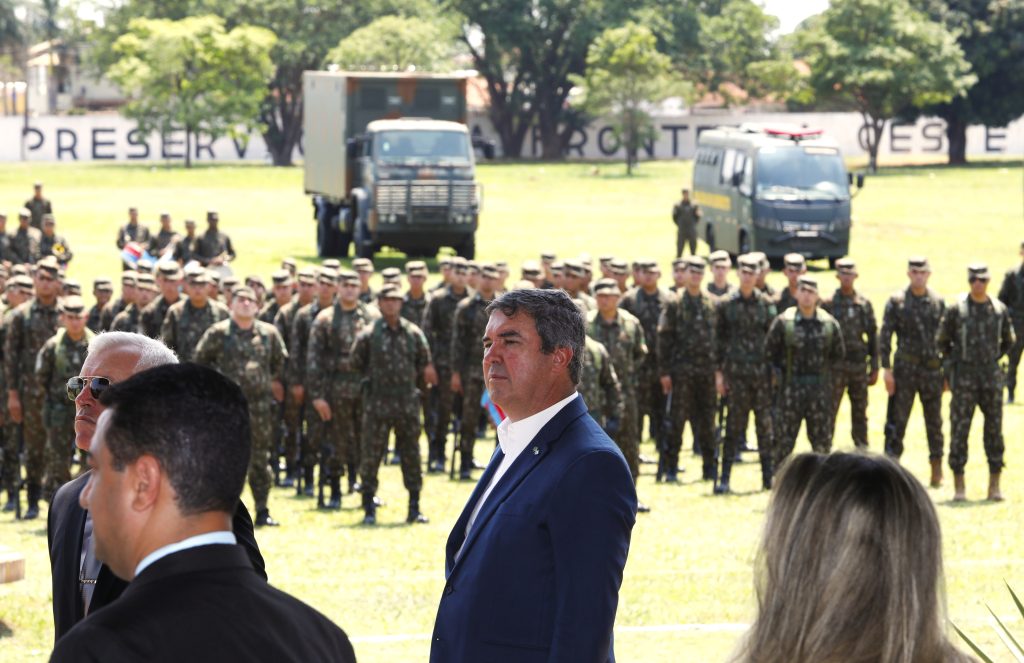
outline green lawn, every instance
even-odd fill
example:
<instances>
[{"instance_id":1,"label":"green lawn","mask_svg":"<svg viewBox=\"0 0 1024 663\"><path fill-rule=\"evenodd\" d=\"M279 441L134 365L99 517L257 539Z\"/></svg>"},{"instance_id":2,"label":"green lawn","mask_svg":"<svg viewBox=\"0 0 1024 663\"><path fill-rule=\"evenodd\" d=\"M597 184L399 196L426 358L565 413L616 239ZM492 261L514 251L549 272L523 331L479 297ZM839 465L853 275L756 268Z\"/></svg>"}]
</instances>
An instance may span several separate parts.
<instances>
[{"instance_id":1,"label":"green lawn","mask_svg":"<svg viewBox=\"0 0 1024 663\"><path fill-rule=\"evenodd\" d=\"M397 467L382 469L382 525L372 531L361 528L357 499L347 497L342 513L318 513L313 502L276 489L270 506L284 526L258 533L272 583L317 607L347 630L362 662L424 661L433 619L443 582L443 548L448 532L473 486L430 476L422 495L429 526L404 527L405 497ZM656 485L652 466L644 466L638 493L655 510L637 520L621 595L615 642L621 661L722 661L753 613L752 561L768 496L760 492L756 463L744 463L735 473L731 498L711 498L709 485L696 481L700 462L687 456L683 486ZM190 171L144 166L7 165L0 167L0 208L12 214L30 194L32 180L44 179L58 222L76 254L70 273L89 290L92 277L120 271L113 239L129 205L137 205L146 223L167 209L179 226L186 216L201 220L208 207L220 210L222 229L231 234L240 255L235 272L268 275L284 255L314 261L314 229L309 202L302 193L301 170L245 166L203 167ZM887 169L871 178L855 202L851 252L861 270L859 285L881 311L886 295L905 284L905 258L911 254L928 254L935 271L931 285L950 298L966 289L965 264L983 259L998 273L1015 264L1024 229L1024 170L1017 160L952 169L932 166ZM669 213L679 188L689 184L691 164L681 162L643 163L636 177L626 178L620 164L483 165L479 173L485 188L485 206L477 243L480 259L506 258L513 267L549 248L564 256L585 253L658 258L667 276L675 239ZM932 490L945 533L946 587L951 619L1001 657L1003 651L989 625L988 604L1004 619L1015 614L1003 580L1024 588L1020 506L1024 499L1017 476L1024 463L1024 407L1008 406L1003 424L1008 449L1004 504L983 503L986 475L976 417L967 472L969 504L950 505L951 488ZM53 635L44 519L24 524L0 515L0 542L27 555L27 580L0 587L0 658L6 662L46 660ZM920 412L916 407L908 428L905 461L919 477L927 477L927 452ZM881 447L885 400L880 384L871 391L870 430L872 449ZM840 410L836 448L850 448L847 407ZM478 443L477 460L483 461L494 443L492 439ZM827 291L834 287L831 272L818 273ZM402 263L397 255L378 260L379 266ZM643 453L655 455L649 441Z\"/></svg>"}]
</instances>

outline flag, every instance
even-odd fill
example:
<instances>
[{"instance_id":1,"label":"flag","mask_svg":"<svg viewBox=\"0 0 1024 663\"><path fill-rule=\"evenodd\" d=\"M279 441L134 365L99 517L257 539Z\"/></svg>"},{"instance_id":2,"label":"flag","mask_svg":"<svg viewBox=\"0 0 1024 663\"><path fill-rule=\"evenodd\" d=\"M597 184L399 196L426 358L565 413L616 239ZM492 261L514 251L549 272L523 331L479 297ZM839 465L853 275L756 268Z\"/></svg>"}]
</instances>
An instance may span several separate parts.
<instances>
[{"instance_id":1,"label":"flag","mask_svg":"<svg viewBox=\"0 0 1024 663\"><path fill-rule=\"evenodd\" d=\"M128 266L132 268L136 267L139 260L147 260L155 264L155 260L142 245L136 242L128 242L122 250L121 255L123 262Z\"/></svg>"},{"instance_id":2,"label":"flag","mask_svg":"<svg viewBox=\"0 0 1024 663\"><path fill-rule=\"evenodd\" d=\"M503 412L490 398L488 390L484 390L482 394L480 404L485 410L494 426L496 427L504 420L505 416Z\"/></svg>"}]
</instances>

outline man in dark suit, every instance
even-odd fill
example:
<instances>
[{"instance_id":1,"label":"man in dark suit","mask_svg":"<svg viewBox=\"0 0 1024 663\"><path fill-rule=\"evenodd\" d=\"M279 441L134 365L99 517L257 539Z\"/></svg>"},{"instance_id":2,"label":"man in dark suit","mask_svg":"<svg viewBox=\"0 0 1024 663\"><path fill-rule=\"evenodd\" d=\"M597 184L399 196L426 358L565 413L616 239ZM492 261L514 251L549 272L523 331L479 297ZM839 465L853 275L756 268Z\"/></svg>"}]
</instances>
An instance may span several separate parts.
<instances>
[{"instance_id":1,"label":"man in dark suit","mask_svg":"<svg viewBox=\"0 0 1024 663\"><path fill-rule=\"evenodd\" d=\"M446 552L446 582L434 627L430 660L435 663L519 663L563 661L601 663L614 661L612 635L620 585L638 502L630 473L622 453L587 413L587 407L575 389L580 378L585 329L582 316L564 291L518 290L503 295L488 306L489 319L484 336L484 376L491 398L508 416L498 428L499 445L449 537Z\"/></svg>"},{"instance_id":2,"label":"man in dark suit","mask_svg":"<svg viewBox=\"0 0 1024 663\"><path fill-rule=\"evenodd\" d=\"M48 514L47 532L51 566L55 640L59 639L89 612L112 602L125 590L127 583L115 576L107 566L99 563L86 542L91 540L92 523L88 513L79 505L79 498L89 479L87 472L59 488L52 502ZM69 388L69 396L75 395L76 413L75 424L76 446L89 452L97 420L104 407L97 398L106 385L122 382L141 370L164 364L178 363L175 355L161 343L138 334L109 332L97 336L91 343L81 374ZM259 575L266 579L263 560L254 537L252 520L240 500L233 518L233 531Z\"/></svg>"},{"instance_id":3,"label":"man in dark suit","mask_svg":"<svg viewBox=\"0 0 1024 663\"><path fill-rule=\"evenodd\" d=\"M118 601L92 612L57 642L51 661L132 661L197 663L207 661L318 661L355 662L354 652L344 632L316 610L267 584L256 572L230 528L243 486L252 451L247 400L236 383L207 367L188 364L157 366L106 389L100 397L105 409L98 419L90 450L91 477L79 499L92 516L96 556L118 577L130 583Z\"/></svg>"}]
</instances>

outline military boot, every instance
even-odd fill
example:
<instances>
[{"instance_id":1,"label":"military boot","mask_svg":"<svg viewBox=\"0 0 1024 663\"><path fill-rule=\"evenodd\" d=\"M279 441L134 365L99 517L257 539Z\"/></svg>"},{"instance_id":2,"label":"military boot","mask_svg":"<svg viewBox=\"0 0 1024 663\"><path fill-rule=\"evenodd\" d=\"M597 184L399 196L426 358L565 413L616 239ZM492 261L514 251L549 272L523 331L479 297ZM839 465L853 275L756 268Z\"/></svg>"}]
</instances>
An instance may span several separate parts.
<instances>
[{"instance_id":1,"label":"military boot","mask_svg":"<svg viewBox=\"0 0 1024 663\"><path fill-rule=\"evenodd\" d=\"M704 463L702 470L702 480L715 482L717 475L717 460L710 463Z\"/></svg>"},{"instance_id":2,"label":"military boot","mask_svg":"<svg viewBox=\"0 0 1024 663\"><path fill-rule=\"evenodd\" d=\"M1015 386L1007 386L1007 404L1014 404Z\"/></svg>"},{"instance_id":3,"label":"military boot","mask_svg":"<svg viewBox=\"0 0 1024 663\"><path fill-rule=\"evenodd\" d=\"M263 508L261 509L257 509L256 517L253 524L257 527L275 527L280 525L280 523L272 518L269 513L269 508Z\"/></svg>"},{"instance_id":4,"label":"military boot","mask_svg":"<svg viewBox=\"0 0 1024 663\"><path fill-rule=\"evenodd\" d=\"M348 481L348 493L352 494L360 491L361 487L357 479L357 471L358 469L355 463L347 463Z\"/></svg>"},{"instance_id":5,"label":"military boot","mask_svg":"<svg viewBox=\"0 0 1024 663\"><path fill-rule=\"evenodd\" d=\"M341 481L339 477L331 478L330 485L330 497L327 506L328 509L335 510L341 510L341 502L342 498L340 485Z\"/></svg>"},{"instance_id":6,"label":"military boot","mask_svg":"<svg viewBox=\"0 0 1024 663\"><path fill-rule=\"evenodd\" d=\"M294 487L296 475L295 466L294 462L289 460L286 464L285 477L281 484L282 487L290 488Z\"/></svg>"},{"instance_id":7,"label":"military boot","mask_svg":"<svg viewBox=\"0 0 1024 663\"><path fill-rule=\"evenodd\" d=\"M721 474L713 490L714 494L719 495L729 494L731 491L730 485L731 467L732 464L730 460L723 458Z\"/></svg>"},{"instance_id":8,"label":"military boot","mask_svg":"<svg viewBox=\"0 0 1024 663\"><path fill-rule=\"evenodd\" d=\"M942 458L935 458L930 459L931 471L930 486L933 488L938 488L942 486L943 481Z\"/></svg>"},{"instance_id":9,"label":"military boot","mask_svg":"<svg viewBox=\"0 0 1024 663\"><path fill-rule=\"evenodd\" d=\"M14 490L8 490L8 500L3 508L3 512L11 512L17 510L18 502L20 498L18 491Z\"/></svg>"},{"instance_id":10,"label":"military boot","mask_svg":"<svg viewBox=\"0 0 1024 663\"><path fill-rule=\"evenodd\" d=\"M1001 473L999 472L990 473L988 493L987 499L990 501L1000 502L1004 500L1003 496L1000 489L1000 479Z\"/></svg>"},{"instance_id":11,"label":"military boot","mask_svg":"<svg viewBox=\"0 0 1024 663\"><path fill-rule=\"evenodd\" d=\"M953 502L966 502L966 495L965 478L963 473L958 474L954 473L954 493Z\"/></svg>"},{"instance_id":12,"label":"military boot","mask_svg":"<svg viewBox=\"0 0 1024 663\"><path fill-rule=\"evenodd\" d=\"M773 472L772 462L770 456L762 455L760 459L762 478L762 486L763 490L771 490L772 486Z\"/></svg>"},{"instance_id":13,"label":"military boot","mask_svg":"<svg viewBox=\"0 0 1024 663\"><path fill-rule=\"evenodd\" d=\"M419 523L425 523L429 522L428 518L419 510L419 491L410 491L409 504L407 518L406 522L410 524Z\"/></svg>"},{"instance_id":14,"label":"military boot","mask_svg":"<svg viewBox=\"0 0 1024 663\"><path fill-rule=\"evenodd\" d=\"M314 497L314 467L312 466L304 468L304 479L303 494L307 497Z\"/></svg>"},{"instance_id":15,"label":"military boot","mask_svg":"<svg viewBox=\"0 0 1024 663\"><path fill-rule=\"evenodd\" d=\"M27 508L23 516L23 520L31 520L37 518L39 515L39 507L38 503L41 496L41 486L37 485L29 485L27 489Z\"/></svg>"},{"instance_id":16,"label":"military boot","mask_svg":"<svg viewBox=\"0 0 1024 663\"><path fill-rule=\"evenodd\" d=\"M375 503L373 495L369 495L364 493L362 497L362 503L364 511L363 525L376 525L376 512L377 504Z\"/></svg>"}]
</instances>

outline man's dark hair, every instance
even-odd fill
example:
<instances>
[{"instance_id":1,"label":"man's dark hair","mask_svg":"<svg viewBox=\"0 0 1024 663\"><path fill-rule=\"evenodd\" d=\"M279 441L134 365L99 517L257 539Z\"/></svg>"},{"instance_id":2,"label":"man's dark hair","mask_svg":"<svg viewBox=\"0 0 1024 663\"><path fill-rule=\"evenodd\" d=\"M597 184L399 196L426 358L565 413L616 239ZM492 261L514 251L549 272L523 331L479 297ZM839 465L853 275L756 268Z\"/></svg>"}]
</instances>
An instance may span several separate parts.
<instances>
[{"instance_id":1,"label":"man's dark hair","mask_svg":"<svg viewBox=\"0 0 1024 663\"><path fill-rule=\"evenodd\" d=\"M139 373L125 381L111 386L101 394L100 402L112 411L104 442L113 460L113 467L119 471L145 454L156 457L176 492L178 509L186 515L212 511L234 512L243 487L251 451L251 435L247 401L237 385L213 369L188 363L159 366Z\"/></svg>"},{"instance_id":2,"label":"man's dark hair","mask_svg":"<svg viewBox=\"0 0 1024 663\"><path fill-rule=\"evenodd\" d=\"M561 290L535 289L511 290L491 302L486 309L488 315L497 310L510 318L521 312L525 313L532 318L541 341L541 349L544 354L551 354L558 347L569 348L573 354L568 366L570 378L575 385L579 384L582 371L582 358L585 336L585 323L582 314L567 293Z\"/></svg>"}]
</instances>

